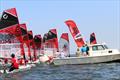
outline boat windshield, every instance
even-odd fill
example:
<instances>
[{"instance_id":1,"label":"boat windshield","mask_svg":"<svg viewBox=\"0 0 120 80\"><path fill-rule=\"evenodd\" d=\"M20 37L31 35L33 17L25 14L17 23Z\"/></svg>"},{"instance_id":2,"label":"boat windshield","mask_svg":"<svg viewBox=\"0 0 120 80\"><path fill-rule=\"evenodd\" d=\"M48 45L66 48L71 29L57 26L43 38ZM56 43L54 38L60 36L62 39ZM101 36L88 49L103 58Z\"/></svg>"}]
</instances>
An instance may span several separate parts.
<instances>
[{"instance_id":1,"label":"boat windshield","mask_svg":"<svg viewBox=\"0 0 120 80\"><path fill-rule=\"evenodd\" d=\"M103 50L106 49L102 46L104 45L95 45L97 46L92 46L92 50L95 51L99 50Z\"/></svg>"},{"instance_id":2,"label":"boat windshield","mask_svg":"<svg viewBox=\"0 0 120 80\"><path fill-rule=\"evenodd\" d=\"M106 45L103 46L105 47L103 48L108 49L108 46Z\"/></svg>"}]
</instances>

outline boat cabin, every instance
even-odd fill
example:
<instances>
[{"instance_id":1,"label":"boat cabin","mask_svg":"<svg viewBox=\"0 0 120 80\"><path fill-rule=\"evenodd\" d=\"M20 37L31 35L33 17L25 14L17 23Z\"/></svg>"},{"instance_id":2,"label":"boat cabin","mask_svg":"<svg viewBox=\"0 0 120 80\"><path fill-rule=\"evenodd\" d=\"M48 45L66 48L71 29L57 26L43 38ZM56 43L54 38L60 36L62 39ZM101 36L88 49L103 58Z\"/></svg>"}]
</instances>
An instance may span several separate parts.
<instances>
[{"instance_id":1,"label":"boat cabin","mask_svg":"<svg viewBox=\"0 0 120 80\"><path fill-rule=\"evenodd\" d=\"M89 55L92 56L98 56L107 55L114 54L118 54L120 52L116 49L108 49L107 45L103 44L95 44L91 45L87 45L89 46Z\"/></svg>"}]
</instances>

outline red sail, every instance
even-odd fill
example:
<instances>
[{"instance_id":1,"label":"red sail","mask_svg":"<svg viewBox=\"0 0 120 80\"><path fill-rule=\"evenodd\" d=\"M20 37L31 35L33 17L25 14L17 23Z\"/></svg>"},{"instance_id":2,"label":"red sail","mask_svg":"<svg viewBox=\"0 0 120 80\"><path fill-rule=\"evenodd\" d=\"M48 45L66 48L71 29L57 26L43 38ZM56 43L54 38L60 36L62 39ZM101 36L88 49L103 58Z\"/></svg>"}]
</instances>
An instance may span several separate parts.
<instances>
[{"instance_id":1,"label":"red sail","mask_svg":"<svg viewBox=\"0 0 120 80\"><path fill-rule=\"evenodd\" d=\"M69 20L65 21L65 22L69 29L78 47L81 47L85 44L83 40L82 36L79 31L76 24L73 20Z\"/></svg>"},{"instance_id":2,"label":"red sail","mask_svg":"<svg viewBox=\"0 0 120 80\"><path fill-rule=\"evenodd\" d=\"M30 53L31 55L30 49L29 38L28 37L26 24L24 23L25 24L20 24L20 26L22 34L23 44L25 52L25 54L28 60L28 55L30 59Z\"/></svg>"},{"instance_id":3,"label":"red sail","mask_svg":"<svg viewBox=\"0 0 120 80\"><path fill-rule=\"evenodd\" d=\"M20 24L20 27L22 34L23 43L27 43L25 44L28 45L28 36L27 31L26 24Z\"/></svg>"},{"instance_id":4,"label":"red sail","mask_svg":"<svg viewBox=\"0 0 120 80\"><path fill-rule=\"evenodd\" d=\"M33 39L33 35L32 31L28 31L28 33L27 31L29 39L29 42L30 46L32 51L33 49L33 55L31 52L31 57L35 57L32 59L36 60L36 55L35 44Z\"/></svg>"},{"instance_id":5,"label":"red sail","mask_svg":"<svg viewBox=\"0 0 120 80\"><path fill-rule=\"evenodd\" d=\"M69 43L69 38L68 33L62 33L61 38L64 39Z\"/></svg>"},{"instance_id":6,"label":"red sail","mask_svg":"<svg viewBox=\"0 0 120 80\"><path fill-rule=\"evenodd\" d=\"M36 35L34 36L34 40L36 52L36 54L37 57L38 59L41 51L42 39L41 35Z\"/></svg>"},{"instance_id":7,"label":"red sail","mask_svg":"<svg viewBox=\"0 0 120 80\"><path fill-rule=\"evenodd\" d=\"M42 38L41 35L35 35L34 37L34 41L37 49L40 49L41 47L42 42Z\"/></svg>"},{"instance_id":8,"label":"red sail","mask_svg":"<svg viewBox=\"0 0 120 80\"><path fill-rule=\"evenodd\" d=\"M0 35L7 35L9 36L4 36L6 37L2 38L2 42L7 43L22 43L20 45L21 51L21 55L24 55L24 51L22 42L23 42L21 34L21 32L18 19L17 13L15 8L10 8L12 9L5 10L2 15L0 22Z\"/></svg>"},{"instance_id":9,"label":"red sail","mask_svg":"<svg viewBox=\"0 0 120 80\"><path fill-rule=\"evenodd\" d=\"M52 29L50 30L49 30L47 38L48 43L49 43L51 48L56 48L58 51L58 42L57 33L56 29Z\"/></svg>"},{"instance_id":10,"label":"red sail","mask_svg":"<svg viewBox=\"0 0 120 80\"><path fill-rule=\"evenodd\" d=\"M19 25L19 23L18 18L16 13L16 9L14 8L6 10L5 10L2 15L0 22L0 34L1 38L0 41L2 44L2 42L7 43L11 43L14 42L12 43L16 42L20 42L23 40L19 39L20 34ZM2 38L3 35L4 38ZM12 14L13 13L15 14Z\"/></svg>"},{"instance_id":11,"label":"red sail","mask_svg":"<svg viewBox=\"0 0 120 80\"><path fill-rule=\"evenodd\" d=\"M69 56L70 55L69 52L70 52L69 49L69 40L68 33L62 33L61 37L59 41L59 49L60 53L62 50L65 54L65 56Z\"/></svg>"},{"instance_id":12,"label":"red sail","mask_svg":"<svg viewBox=\"0 0 120 80\"><path fill-rule=\"evenodd\" d=\"M90 34L90 44L97 44L95 33L94 32Z\"/></svg>"},{"instance_id":13,"label":"red sail","mask_svg":"<svg viewBox=\"0 0 120 80\"><path fill-rule=\"evenodd\" d=\"M48 33L45 33L43 37L42 44L41 49L42 47L42 51L44 51L45 48L48 48L48 39L47 41L48 37ZM43 54L45 53L43 52L42 52Z\"/></svg>"},{"instance_id":14,"label":"red sail","mask_svg":"<svg viewBox=\"0 0 120 80\"><path fill-rule=\"evenodd\" d=\"M45 43L47 42L48 33L45 33L43 37L43 41L42 39L43 43Z\"/></svg>"}]
</instances>

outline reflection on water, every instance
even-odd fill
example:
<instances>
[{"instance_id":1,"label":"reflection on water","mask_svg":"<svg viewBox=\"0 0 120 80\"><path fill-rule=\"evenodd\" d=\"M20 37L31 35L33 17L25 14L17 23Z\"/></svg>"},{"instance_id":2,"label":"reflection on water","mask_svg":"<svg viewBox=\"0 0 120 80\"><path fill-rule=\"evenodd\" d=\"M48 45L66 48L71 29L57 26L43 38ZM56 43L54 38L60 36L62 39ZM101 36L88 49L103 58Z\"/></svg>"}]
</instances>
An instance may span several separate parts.
<instances>
[{"instance_id":1,"label":"reflection on water","mask_svg":"<svg viewBox=\"0 0 120 80\"><path fill-rule=\"evenodd\" d=\"M4 75L0 75L0 79L3 80L120 80L120 63L102 63L100 64L96 64L80 65L66 65L58 66L48 65L50 66L44 65L40 65L34 68L33 68L29 71L16 73L7 75L8 74Z\"/></svg>"}]
</instances>

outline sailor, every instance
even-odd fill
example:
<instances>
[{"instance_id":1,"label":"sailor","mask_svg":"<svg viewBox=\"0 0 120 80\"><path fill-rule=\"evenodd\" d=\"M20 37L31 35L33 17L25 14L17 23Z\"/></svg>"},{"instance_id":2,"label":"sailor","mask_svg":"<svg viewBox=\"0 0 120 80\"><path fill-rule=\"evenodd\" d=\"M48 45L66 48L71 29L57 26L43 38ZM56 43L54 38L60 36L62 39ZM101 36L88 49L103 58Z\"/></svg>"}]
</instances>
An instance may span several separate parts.
<instances>
[{"instance_id":1,"label":"sailor","mask_svg":"<svg viewBox=\"0 0 120 80\"><path fill-rule=\"evenodd\" d=\"M87 53L85 52L87 51L85 45L83 45L81 49L82 54L83 54L85 57Z\"/></svg>"},{"instance_id":2,"label":"sailor","mask_svg":"<svg viewBox=\"0 0 120 80\"><path fill-rule=\"evenodd\" d=\"M6 58L4 58L3 65L4 74L5 72L6 74L6 70L8 66L7 67L8 61L8 59Z\"/></svg>"},{"instance_id":3,"label":"sailor","mask_svg":"<svg viewBox=\"0 0 120 80\"><path fill-rule=\"evenodd\" d=\"M11 65L9 71L10 72L16 69L19 69L19 65L16 58L15 59L15 54L11 54L11 59L12 57L11 61Z\"/></svg>"},{"instance_id":4,"label":"sailor","mask_svg":"<svg viewBox=\"0 0 120 80\"><path fill-rule=\"evenodd\" d=\"M89 55L89 48L87 44L85 44L86 50L86 54Z\"/></svg>"},{"instance_id":5,"label":"sailor","mask_svg":"<svg viewBox=\"0 0 120 80\"><path fill-rule=\"evenodd\" d=\"M8 59L6 58L4 58L4 64L7 64L8 63Z\"/></svg>"},{"instance_id":6,"label":"sailor","mask_svg":"<svg viewBox=\"0 0 120 80\"><path fill-rule=\"evenodd\" d=\"M80 52L78 47L77 49L76 56L79 57L80 56Z\"/></svg>"},{"instance_id":7,"label":"sailor","mask_svg":"<svg viewBox=\"0 0 120 80\"><path fill-rule=\"evenodd\" d=\"M60 58L65 58L65 54L64 51L61 51L60 56Z\"/></svg>"}]
</instances>

